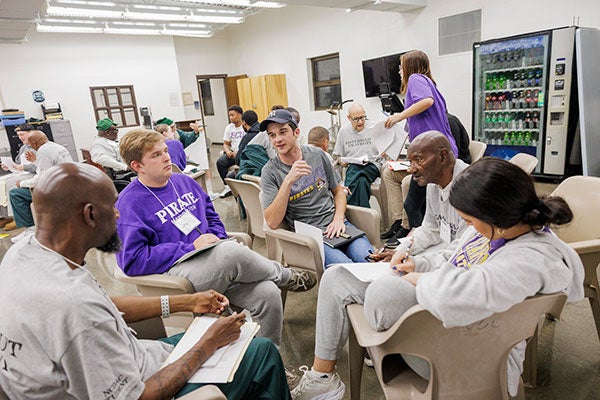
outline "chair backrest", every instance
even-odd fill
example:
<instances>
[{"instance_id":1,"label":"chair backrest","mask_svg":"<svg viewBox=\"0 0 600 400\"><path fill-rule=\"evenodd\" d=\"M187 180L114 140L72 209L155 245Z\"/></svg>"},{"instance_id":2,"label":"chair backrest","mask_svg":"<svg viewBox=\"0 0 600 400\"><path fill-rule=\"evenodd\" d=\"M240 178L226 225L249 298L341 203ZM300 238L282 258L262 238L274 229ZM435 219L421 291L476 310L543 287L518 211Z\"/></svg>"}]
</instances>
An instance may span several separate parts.
<instances>
[{"instance_id":1,"label":"chair backrest","mask_svg":"<svg viewBox=\"0 0 600 400\"><path fill-rule=\"evenodd\" d=\"M476 141L472 140L469 145L469 149L471 156L472 163L482 158L484 154L487 147L487 144L479 141Z\"/></svg>"},{"instance_id":2,"label":"chair backrest","mask_svg":"<svg viewBox=\"0 0 600 400\"><path fill-rule=\"evenodd\" d=\"M265 235L263 228L264 220L262 205L259 199L259 194L261 190L260 186L253 182L227 178L225 180L233 192L238 194L242 201L246 209L248 221L248 233L264 239Z\"/></svg>"},{"instance_id":3,"label":"chair backrest","mask_svg":"<svg viewBox=\"0 0 600 400\"><path fill-rule=\"evenodd\" d=\"M526 173L531 174L534 170L538 164L538 160L535 156L525 153L518 153L512 157L509 161L523 169Z\"/></svg>"},{"instance_id":4,"label":"chair backrest","mask_svg":"<svg viewBox=\"0 0 600 400\"><path fill-rule=\"evenodd\" d=\"M175 173L182 173L182 171L177 165L173 163L172 166L172 172Z\"/></svg>"},{"instance_id":5,"label":"chair backrest","mask_svg":"<svg viewBox=\"0 0 600 400\"><path fill-rule=\"evenodd\" d=\"M551 196L559 196L565 199L573 213L573 220L568 224L553 229L562 240L568 243L600 238L600 178L596 177L580 176L574 176L565 180L552 192Z\"/></svg>"},{"instance_id":6,"label":"chair backrest","mask_svg":"<svg viewBox=\"0 0 600 400\"><path fill-rule=\"evenodd\" d=\"M410 309L400 320L393 336L385 343L374 348L378 352L377 359L381 360L380 371L383 371L383 381L394 379L386 373L386 369L395 368L393 364L398 362L392 357L385 358L385 354L410 354L429 360L431 367L431 377L426 391L431 395L425 398L451 400L506 399L507 390L506 377L508 354L515 345L533 335L540 316L555 308L557 303L564 305L567 297L563 292L549 295L540 295L529 298L504 312L495 314L471 325L463 327L444 328L441 321L420 306ZM400 397L387 396L389 398L402 398L399 392L395 394Z\"/></svg>"}]
</instances>

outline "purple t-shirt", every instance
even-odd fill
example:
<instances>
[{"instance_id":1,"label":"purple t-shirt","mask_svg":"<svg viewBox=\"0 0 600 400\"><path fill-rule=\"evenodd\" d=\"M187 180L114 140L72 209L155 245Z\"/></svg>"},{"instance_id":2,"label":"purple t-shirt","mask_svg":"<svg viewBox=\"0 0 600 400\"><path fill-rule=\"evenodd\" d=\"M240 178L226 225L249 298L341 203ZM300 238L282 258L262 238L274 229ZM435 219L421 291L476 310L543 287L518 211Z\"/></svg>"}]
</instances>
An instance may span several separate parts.
<instances>
[{"instance_id":1,"label":"purple t-shirt","mask_svg":"<svg viewBox=\"0 0 600 400\"><path fill-rule=\"evenodd\" d=\"M117 224L117 230L123 244L122 249L117 255L118 265L127 275L132 276L163 273L169 269L178 258L194 249L193 241L202 234L211 233L221 238L227 238L224 226L215 210L209 197L193 179L183 174L173 174L166 186L159 188L146 188L139 180L135 180L120 193L116 206L120 214ZM172 221L182 214L186 209L200 221L199 227L186 235L175 226Z\"/></svg>"},{"instance_id":2,"label":"purple t-shirt","mask_svg":"<svg viewBox=\"0 0 600 400\"><path fill-rule=\"evenodd\" d=\"M186 156L183 145L179 140L166 140L165 142L168 148L168 150L172 163L178 166L182 172L185 168L187 163Z\"/></svg>"},{"instance_id":3,"label":"purple t-shirt","mask_svg":"<svg viewBox=\"0 0 600 400\"><path fill-rule=\"evenodd\" d=\"M435 102L430 108L417 115L407 118L406 128L411 142L421 133L433 130L443 133L448 139L455 157L458 157L458 150L453 135L452 135L446 114L447 110L445 99L431 80L427 76L420 74L411 74L408 80L405 103L405 108L409 107L413 104L426 98L432 98Z\"/></svg>"}]
</instances>

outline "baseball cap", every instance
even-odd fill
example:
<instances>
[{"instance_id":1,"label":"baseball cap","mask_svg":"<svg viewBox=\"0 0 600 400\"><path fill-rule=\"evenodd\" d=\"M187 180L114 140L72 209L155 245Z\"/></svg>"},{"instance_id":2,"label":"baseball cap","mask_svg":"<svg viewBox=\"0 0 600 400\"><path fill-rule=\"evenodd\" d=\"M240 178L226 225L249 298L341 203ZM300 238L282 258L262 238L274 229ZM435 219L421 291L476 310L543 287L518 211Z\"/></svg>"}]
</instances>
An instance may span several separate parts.
<instances>
[{"instance_id":1,"label":"baseball cap","mask_svg":"<svg viewBox=\"0 0 600 400\"><path fill-rule=\"evenodd\" d=\"M172 125L174 121L173 120L166 117L164 117L156 121L156 125L161 124Z\"/></svg>"},{"instance_id":2,"label":"baseball cap","mask_svg":"<svg viewBox=\"0 0 600 400\"><path fill-rule=\"evenodd\" d=\"M291 123L295 127L299 126L297 122L293 116L288 110L282 109L275 109L269 114L266 119L261 122L260 127L260 131L266 131L268 123L277 123L282 124Z\"/></svg>"},{"instance_id":3,"label":"baseball cap","mask_svg":"<svg viewBox=\"0 0 600 400\"><path fill-rule=\"evenodd\" d=\"M104 118L104 119L99 120L96 127L98 131L104 131L108 130L111 126L117 126L117 124L115 122L108 118Z\"/></svg>"}]
</instances>

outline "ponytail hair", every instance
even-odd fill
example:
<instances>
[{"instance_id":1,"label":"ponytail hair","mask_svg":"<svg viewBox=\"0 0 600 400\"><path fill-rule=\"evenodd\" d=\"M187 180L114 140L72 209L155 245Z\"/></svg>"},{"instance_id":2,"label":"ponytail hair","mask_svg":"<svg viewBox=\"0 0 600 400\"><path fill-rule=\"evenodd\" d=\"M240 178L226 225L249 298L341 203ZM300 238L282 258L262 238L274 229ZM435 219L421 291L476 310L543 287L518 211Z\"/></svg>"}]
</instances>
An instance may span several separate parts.
<instances>
[{"instance_id":1,"label":"ponytail hair","mask_svg":"<svg viewBox=\"0 0 600 400\"><path fill-rule=\"evenodd\" d=\"M519 167L507 161L498 158L486 157L474 163L460 174L453 182L450 193L450 203L458 210L496 227L506 229L521 223L529 225L534 229L538 229L548 225L560 225L570 222L573 217L572 212L565 200L559 197L538 197L531 177Z\"/></svg>"}]
</instances>

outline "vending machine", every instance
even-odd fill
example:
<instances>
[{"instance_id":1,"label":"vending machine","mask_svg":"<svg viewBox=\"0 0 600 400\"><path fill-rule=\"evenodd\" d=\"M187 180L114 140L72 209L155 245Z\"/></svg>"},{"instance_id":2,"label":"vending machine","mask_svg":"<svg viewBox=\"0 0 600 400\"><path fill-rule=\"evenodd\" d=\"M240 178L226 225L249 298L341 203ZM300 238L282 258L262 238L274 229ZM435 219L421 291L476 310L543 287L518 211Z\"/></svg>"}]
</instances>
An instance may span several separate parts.
<instances>
[{"instance_id":1,"label":"vending machine","mask_svg":"<svg viewBox=\"0 0 600 400\"><path fill-rule=\"evenodd\" d=\"M535 173L542 176L559 177L565 175L565 168L573 145L577 123L577 101L575 77L575 26L505 38L474 43L473 106L473 139L488 144L485 155L509 159L517 153L522 152L536 156L539 160Z\"/></svg>"}]
</instances>

